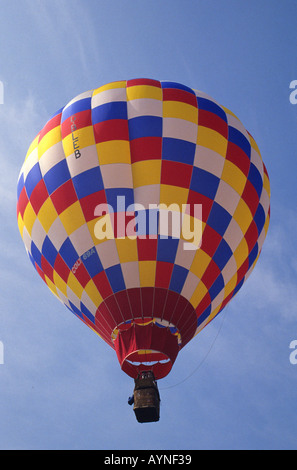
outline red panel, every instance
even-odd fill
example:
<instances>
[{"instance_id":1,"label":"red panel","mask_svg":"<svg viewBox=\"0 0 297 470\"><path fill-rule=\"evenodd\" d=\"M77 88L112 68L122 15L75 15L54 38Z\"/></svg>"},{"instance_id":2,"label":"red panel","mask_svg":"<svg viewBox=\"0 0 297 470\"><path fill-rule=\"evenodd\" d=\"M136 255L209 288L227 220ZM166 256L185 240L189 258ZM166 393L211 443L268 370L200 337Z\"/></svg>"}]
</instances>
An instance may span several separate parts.
<instances>
[{"instance_id":1,"label":"red panel","mask_svg":"<svg viewBox=\"0 0 297 470\"><path fill-rule=\"evenodd\" d=\"M247 258L238 270L237 273L237 284L241 281L247 272L249 268L249 262L248 258Z\"/></svg>"},{"instance_id":2,"label":"red panel","mask_svg":"<svg viewBox=\"0 0 297 470\"><path fill-rule=\"evenodd\" d=\"M83 263L81 263L78 267L75 272L75 276L77 280L78 280L82 287L85 287L88 282L89 282L91 278L88 272Z\"/></svg>"},{"instance_id":3,"label":"red panel","mask_svg":"<svg viewBox=\"0 0 297 470\"><path fill-rule=\"evenodd\" d=\"M78 129L92 125L91 112L90 108L87 110L81 111L77 113L75 113L75 120L73 120L73 116L71 116L64 121L62 122L61 127L62 138L64 139L65 137Z\"/></svg>"},{"instance_id":4,"label":"red panel","mask_svg":"<svg viewBox=\"0 0 297 470\"><path fill-rule=\"evenodd\" d=\"M161 179L161 183L164 184L176 186L185 188L189 189L190 184L192 175L192 171L193 167L187 164L173 161L166 160L162 160Z\"/></svg>"},{"instance_id":5,"label":"red panel","mask_svg":"<svg viewBox=\"0 0 297 470\"><path fill-rule=\"evenodd\" d=\"M155 286L157 287L168 288L170 283L171 276L173 268L174 265L172 263L160 261L157 261L156 266L156 271Z\"/></svg>"},{"instance_id":6,"label":"red panel","mask_svg":"<svg viewBox=\"0 0 297 470\"><path fill-rule=\"evenodd\" d=\"M211 303L211 299L209 294L208 291L202 300L199 304L196 309L198 319L200 317Z\"/></svg>"},{"instance_id":7,"label":"red panel","mask_svg":"<svg viewBox=\"0 0 297 470\"><path fill-rule=\"evenodd\" d=\"M111 334L114 329L117 326L115 321L112 316L105 303L103 301L103 304L102 302L97 310L95 317L95 323L99 330L100 332L103 328L103 331L109 332L109 336L111 337Z\"/></svg>"},{"instance_id":8,"label":"red panel","mask_svg":"<svg viewBox=\"0 0 297 470\"><path fill-rule=\"evenodd\" d=\"M113 294L113 292L107 277L106 273L103 271L93 277L93 281L95 284L99 292L103 298L107 298L109 295Z\"/></svg>"},{"instance_id":9,"label":"red panel","mask_svg":"<svg viewBox=\"0 0 297 470\"><path fill-rule=\"evenodd\" d=\"M154 303L153 307L154 317L158 318L162 318L165 304L168 292L167 289L159 288L156 287L155 290L154 299Z\"/></svg>"},{"instance_id":10,"label":"red panel","mask_svg":"<svg viewBox=\"0 0 297 470\"><path fill-rule=\"evenodd\" d=\"M229 141L227 147L226 160L228 160L235 164L242 172L247 178L247 174L248 176L250 165L250 160L248 156L246 154L240 147L233 143Z\"/></svg>"},{"instance_id":11,"label":"red panel","mask_svg":"<svg viewBox=\"0 0 297 470\"><path fill-rule=\"evenodd\" d=\"M43 180L41 179L35 187L31 194L30 198L30 202L36 214L38 214L39 211L43 204L47 199L49 196L47 189Z\"/></svg>"},{"instance_id":12,"label":"red panel","mask_svg":"<svg viewBox=\"0 0 297 470\"><path fill-rule=\"evenodd\" d=\"M137 242L138 256L139 261L148 260L156 260L157 250L157 242L158 242L157 238L155 239L149 239L151 238L143 239L137 238Z\"/></svg>"},{"instance_id":13,"label":"red panel","mask_svg":"<svg viewBox=\"0 0 297 470\"><path fill-rule=\"evenodd\" d=\"M187 199L187 204L189 204L191 209L191 214L193 214L193 210L192 206L196 204L201 204L202 206L202 221L206 223L213 204L213 200L195 191L191 190L189 190L188 201Z\"/></svg>"},{"instance_id":14,"label":"red panel","mask_svg":"<svg viewBox=\"0 0 297 470\"><path fill-rule=\"evenodd\" d=\"M155 159L162 159L162 137L150 136L152 137L143 137L131 140L130 142L131 162L132 163L139 161Z\"/></svg>"},{"instance_id":15,"label":"red panel","mask_svg":"<svg viewBox=\"0 0 297 470\"><path fill-rule=\"evenodd\" d=\"M205 252L211 257L213 256L221 241L222 237L212 228L208 225L206 225L202 235L202 240L201 249ZM202 210L203 212L203 207Z\"/></svg>"},{"instance_id":16,"label":"red panel","mask_svg":"<svg viewBox=\"0 0 297 470\"><path fill-rule=\"evenodd\" d=\"M153 304L154 288L152 287L143 287L142 289L141 287L142 305L142 310L143 316L145 316L152 317L153 313Z\"/></svg>"},{"instance_id":17,"label":"red panel","mask_svg":"<svg viewBox=\"0 0 297 470\"><path fill-rule=\"evenodd\" d=\"M132 315L128 296L127 291L120 291L116 293L115 292L114 296L116 299L118 304L121 311L122 316L124 319L124 321L129 320L131 319L131 315Z\"/></svg>"},{"instance_id":18,"label":"red panel","mask_svg":"<svg viewBox=\"0 0 297 470\"><path fill-rule=\"evenodd\" d=\"M61 117L62 113L59 113L47 122L46 124L40 132L39 134L39 138L38 142L40 142L43 137L50 131L56 127L60 125L61 121Z\"/></svg>"},{"instance_id":19,"label":"red panel","mask_svg":"<svg viewBox=\"0 0 297 470\"><path fill-rule=\"evenodd\" d=\"M101 191L96 192L89 195L79 200L85 218L87 222L88 222L98 217L94 215L95 208L100 204L107 204L105 190L101 190Z\"/></svg>"},{"instance_id":20,"label":"red panel","mask_svg":"<svg viewBox=\"0 0 297 470\"><path fill-rule=\"evenodd\" d=\"M168 295L167 296L163 314L163 319L169 321L170 321L172 317L178 301L180 294L173 291L168 291Z\"/></svg>"},{"instance_id":21,"label":"red panel","mask_svg":"<svg viewBox=\"0 0 297 470\"><path fill-rule=\"evenodd\" d=\"M163 101L177 101L189 104L197 108L197 100L196 95L193 94L185 90L183 90L172 88L164 88L163 91Z\"/></svg>"},{"instance_id":22,"label":"red panel","mask_svg":"<svg viewBox=\"0 0 297 470\"><path fill-rule=\"evenodd\" d=\"M122 314L118 304L116 300L114 295L112 295L105 300L105 304L110 312L116 323L117 324L119 324L125 320Z\"/></svg>"},{"instance_id":23,"label":"red panel","mask_svg":"<svg viewBox=\"0 0 297 470\"><path fill-rule=\"evenodd\" d=\"M198 125L206 127L211 129L223 135L227 140L228 136L228 125L224 120L214 113L211 112L206 110L201 109L199 110L198 119Z\"/></svg>"},{"instance_id":24,"label":"red panel","mask_svg":"<svg viewBox=\"0 0 297 470\"><path fill-rule=\"evenodd\" d=\"M75 202L77 201L77 196L72 180L69 180L63 184L51 194L51 199L53 203L58 214L62 214L61 213Z\"/></svg>"},{"instance_id":25,"label":"red panel","mask_svg":"<svg viewBox=\"0 0 297 470\"><path fill-rule=\"evenodd\" d=\"M142 310L140 289L138 288L134 288L127 290L127 292L129 300L131 307L132 314L132 318L138 318L143 317Z\"/></svg>"},{"instance_id":26,"label":"red panel","mask_svg":"<svg viewBox=\"0 0 297 470\"><path fill-rule=\"evenodd\" d=\"M53 268L44 257L43 255L41 258L41 267L44 274L54 283L53 276Z\"/></svg>"},{"instance_id":27,"label":"red panel","mask_svg":"<svg viewBox=\"0 0 297 470\"><path fill-rule=\"evenodd\" d=\"M254 220L253 220L250 225L245 235L245 239L248 245L249 252L251 252L257 241L259 235L258 232L257 226Z\"/></svg>"},{"instance_id":28,"label":"red panel","mask_svg":"<svg viewBox=\"0 0 297 470\"><path fill-rule=\"evenodd\" d=\"M259 203L259 197L255 188L252 183L248 180L247 180L242 196L242 198L248 206L253 216L254 216L258 207Z\"/></svg>"},{"instance_id":29,"label":"red panel","mask_svg":"<svg viewBox=\"0 0 297 470\"><path fill-rule=\"evenodd\" d=\"M125 140L129 141L129 135L128 124L127 120L123 119L112 119L98 123L93 126L96 144L97 143L113 140Z\"/></svg>"},{"instance_id":30,"label":"red panel","mask_svg":"<svg viewBox=\"0 0 297 470\"><path fill-rule=\"evenodd\" d=\"M57 273L64 281L66 284L68 279L70 271L69 268L62 258L58 252L55 262L54 267L54 269Z\"/></svg>"},{"instance_id":31,"label":"red panel","mask_svg":"<svg viewBox=\"0 0 297 470\"><path fill-rule=\"evenodd\" d=\"M161 88L161 85L159 81L151 79L139 78L141 79L136 79L128 80L126 86L128 87L140 85L145 85L154 86L160 88Z\"/></svg>"},{"instance_id":32,"label":"red panel","mask_svg":"<svg viewBox=\"0 0 297 470\"><path fill-rule=\"evenodd\" d=\"M20 194L17 205L17 213L20 213L22 217L23 217L25 210L29 201L28 198L25 186L24 186Z\"/></svg>"},{"instance_id":33,"label":"red panel","mask_svg":"<svg viewBox=\"0 0 297 470\"><path fill-rule=\"evenodd\" d=\"M216 263L212 260L211 260L202 277L202 281L208 289L210 288L216 279L219 275L221 271L220 270Z\"/></svg>"}]
</instances>

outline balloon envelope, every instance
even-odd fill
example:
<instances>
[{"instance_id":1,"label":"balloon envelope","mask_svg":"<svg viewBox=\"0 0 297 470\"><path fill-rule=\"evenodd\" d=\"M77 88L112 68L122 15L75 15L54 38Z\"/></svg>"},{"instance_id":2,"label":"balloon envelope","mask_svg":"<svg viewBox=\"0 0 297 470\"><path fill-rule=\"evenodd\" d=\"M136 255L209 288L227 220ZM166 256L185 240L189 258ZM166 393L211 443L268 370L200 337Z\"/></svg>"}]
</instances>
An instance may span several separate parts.
<instances>
[{"instance_id":1,"label":"balloon envelope","mask_svg":"<svg viewBox=\"0 0 297 470\"><path fill-rule=\"evenodd\" d=\"M49 120L33 141L29 149L19 177L17 211L19 229L32 264L54 295L73 313L115 349L122 369L134 379L140 371L152 370L157 379L168 374L180 350L225 307L238 291L253 269L258 258L268 229L270 206L269 179L256 142L234 114L204 93L174 82L145 79L136 79L110 83L75 97Z\"/></svg>"}]
</instances>

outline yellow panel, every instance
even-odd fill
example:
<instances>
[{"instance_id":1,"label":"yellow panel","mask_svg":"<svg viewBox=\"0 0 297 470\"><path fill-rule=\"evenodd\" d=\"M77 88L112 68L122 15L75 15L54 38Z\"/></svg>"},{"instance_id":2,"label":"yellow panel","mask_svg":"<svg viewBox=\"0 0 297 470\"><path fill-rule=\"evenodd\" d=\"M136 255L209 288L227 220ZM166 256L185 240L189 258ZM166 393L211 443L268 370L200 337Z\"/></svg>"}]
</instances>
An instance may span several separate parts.
<instances>
[{"instance_id":1,"label":"yellow panel","mask_svg":"<svg viewBox=\"0 0 297 470\"><path fill-rule=\"evenodd\" d=\"M104 91L117 88L125 88L126 86L126 81L118 81L116 82L112 82L102 86L98 88L93 91L93 96Z\"/></svg>"},{"instance_id":2,"label":"yellow panel","mask_svg":"<svg viewBox=\"0 0 297 470\"><path fill-rule=\"evenodd\" d=\"M234 219L238 224L243 234L245 234L253 219L253 217L249 208L245 202L241 198L239 201L236 209L233 216Z\"/></svg>"},{"instance_id":3,"label":"yellow panel","mask_svg":"<svg viewBox=\"0 0 297 470\"><path fill-rule=\"evenodd\" d=\"M55 286L49 278L45 275L44 274L45 280L49 288L56 297L60 300L59 295L58 297L57 291Z\"/></svg>"},{"instance_id":4,"label":"yellow panel","mask_svg":"<svg viewBox=\"0 0 297 470\"><path fill-rule=\"evenodd\" d=\"M201 279L203 275L211 260L211 257L201 249L198 249L196 253L194 259L190 268L190 271L196 275L199 279Z\"/></svg>"},{"instance_id":5,"label":"yellow panel","mask_svg":"<svg viewBox=\"0 0 297 470\"><path fill-rule=\"evenodd\" d=\"M89 297L92 301L97 307L98 308L103 301L103 299L98 290L96 286L93 281L94 280L90 280L85 287L84 291L85 290Z\"/></svg>"},{"instance_id":6,"label":"yellow panel","mask_svg":"<svg viewBox=\"0 0 297 470\"><path fill-rule=\"evenodd\" d=\"M64 281L54 269L53 274L53 278L55 286L67 297L67 285Z\"/></svg>"},{"instance_id":7,"label":"yellow panel","mask_svg":"<svg viewBox=\"0 0 297 470\"><path fill-rule=\"evenodd\" d=\"M146 85L137 85L135 86L127 87L127 100L141 99L143 98L154 99L162 101L162 89L154 86Z\"/></svg>"},{"instance_id":8,"label":"yellow panel","mask_svg":"<svg viewBox=\"0 0 297 470\"><path fill-rule=\"evenodd\" d=\"M208 290L202 281L199 281L198 285L195 290L190 300L190 302L195 309L199 304L206 294Z\"/></svg>"},{"instance_id":9,"label":"yellow panel","mask_svg":"<svg viewBox=\"0 0 297 470\"><path fill-rule=\"evenodd\" d=\"M156 265L156 261L139 261L139 266L140 286L143 287L147 287L154 286L155 282Z\"/></svg>"},{"instance_id":10,"label":"yellow panel","mask_svg":"<svg viewBox=\"0 0 297 470\"><path fill-rule=\"evenodd\" d=\"M176 101L163 101L163 117L170 117L183 119L197 124L198 120L198 112L197 108L189 104Z\"/></svg>"},{"instance_id":11,"label":"yellow panel","mask_svg":"<svg viewBox=\"0 0 297 470\"><path fill-rule=\"evenodd\" d=\"M94 132L92 126L88 126L80 129L75 130L73 134L75 138L75 145L77 149L81 149L95 144ZM68 134L63 140L63 149L66 157L74 153L75 150L73 144L72 134Z\"/></svg>"},{"instance_id":12,"label":"yellow panel","mask_svg":"<svg viewBox=\"0 0 297 470\"><path fill-rule=\"evenodd\" d=\"M249 134L249 136L251 147L255 149L257 153L261 156L261 154L258 146L256 142L253 137Z\"/></svg>"},{"instance_id":13,"label":"yellow panel","mask_svg":"<svg viewBox=\"0 0 297 470\"><path fill-rule=\"evenodd\" d=\"M30 202L31 201L29 201L26 207L23 218L24 225L25 225L30 235L31 235L32 229L35 221L37 217Z\"/></svg>"},{"instance_id":14,"label":"yellow panel","mask_svg":"<svg viewBox=\"0 0 297 470\"><path fill-rule=\"evenodd\" d=\"M100 165L108 164L113 163L131 163L130 146L129 141L117 140L108 141L96 144L99 161Z\"/></svg>"},{"instance_id":15,"label":"yellow panel","mask_svg":"<svg viewBox=\"0 0 297 470\"><path fill-rule=\"evenodd\" d=\"M264 188L267 192L270 198L270 183L269 179L264 171L264 175L263 186Z\"/></svg>"},{"instance_id":16,"label":"yellow panel","mask_svg":"<svg viewBox=\"0 0 297 470\"><path fill-rule=\"evenodd\" d=\"M127 238L123 239L116 239L116 244L119 257L120 263L123 263L133 261L137 261L138 259L137 243L136 239L132 239Z\"/></svg>"},{"instance_id":17,"label":"yellow panel","mask_svg":"<svg viewBox=\"0 0 297 470\"><path fill-rule=\"evenodd\" d=\"M160 203L165 204L168 206L171 204L178 204L180 208L180 211L182 211L182 205L187 203L188 196L189 190L187 189L169 185L161 184L160 187Z\"/></svg>"},{"instance_id":18,"label":"yellow panel","mask_svg":"<svg viewBox=\"0 0 297 470\"><path fill-rule=\"evenodd\" d=\"M161 168L162 160L146 160L138 162L132 164L132 170L133 184L134 188L147 185L156 184L160 184L161 178Z\"/></svg>"},{"instance_id":19,"label":"yellow panel","mask_svg":"<svg viewBox=\"0 0 297 470\"><path fill-rule=\"evenodd\" d=\"M221 179L225 181L227 183L240 195L242 195L247 179L246 177L241 171L238 167L228 160L225 160L223 171L221 177Z\"/></svg>"},{"instance_id":20,"label":"yellow panel","mask_svg":"<svg viewBox=\"0 0 297 470\"><path fill-rule=\"evenodd\" d=\"M39 133L32 142L28 150L26 155L25 160L26 161L30 154L35 150L38 145L39 137Z\"/></svg>"},{"instance_id":21,"label":"yellow panel","mask_svg":"<svg viewBox=\"0 0 297 470\"><path fill-rule=\"evenodd\" d=\"M44 152L57 143L61 141L61 130L60 126L56 126L56 127L52 129L46 134L45 135L39 143L38 146L38 154L39 160L44 153Z\"/></svg>"},{"instance_id":22,"label":"yellow panel","mask_svg":"<svg viewBox=\"0 0 297 470\"><path fill-rule=\"evenodd\" d=\"M82 293L84 289L83 288L79 282L75 277L71 270L67 281L67 285L78 298L81 299Z\"/></svg>"},{"instance_id":23,"label":"yellow panel","mask_svg":"<svg viewBox=\"0 0 297 470\"><path fill-rule=\"evenodd\" d=\"M20 233L23 239L23 235L24 223L21 215L19 212L18 216L18 220L17 221Z\"/></svg>"},{"instance_id":24,"label":"yellow panel","mask_svg":"<svg viewBox=\"0 0 297 470\"><path fill-rule=\"evenodd\" d=\"M268 229L270 220L270 216L268 214L265 222L264 227L265 234L267 234Z\"/></svg>"},{"instance_id":25,"label":"yellow panel","mask_svg":"<svg viewBox=\"0 0 297 470\"><path fill-rule=\"evenodd\" d=\"M79 201L77 201L74 203L60 214L60 219L62 222L66 230L68 235L69 235L75 231L76 229L80 227L86 223Z\"/></svg>"},{"instance_id":26,"label":"yellow panel","mask_svg":"<svg viewBox=\"0 0 297 470\"><path fill-rule=\"evenodd\" d=\"M209 324L215 317L219 312L220 309L222 304L220 304L215 310L211 312L211 313L207 318L207 324Z\"/></svg>"},{"instance_id":27,"label":"yellow panel","mask_svg":"<svg viewBox=\"0 0 297 470\"><path fill-rule=\"evenodd\" d=\"M207 128L203 126L198 126L197 145L201 145L214 151L226 158L227 144L228 143L227 139L217 132L211 129Z\"/></svg>"},{"instance_id":28,"label":"yellow panel","mask_svg":"<svg viewBox=\"0 0 297 470\"><path fill-rule=\"evenodd\" d=\"M230 294L232 293L235 288L237 283L237 271L235 274L225 286L224 295L224 300Z\"/></svg>"},{"instance_id":29,"label":"yellow panel","mask_svg":"<svg viewBox=\"0 0 297 470\"><path fill-rule=\"evenodd\" d=\"M239 118L231 111L227 108L223 106L220 107L226 112L224 113L229 114L237 119Z\"/></svg>"},{"instance_id":30,"label":"yellow panel","mask_svg":"<svg viewBox=\"0 0 297 470\"><path fill-rule=\"evenodd\" d=\"M238 269L239 269L248 257L249 255L249 251L247 243L245 239L243 238L240 243L236 249L234 253L234 258L235 258Z\"/></svg>"},{"instance_id":31,"label":"yellow panel","mask_svg":"<svg viewBox=\"0 0 297 470\"><path fill-rule=\"evenodd\" d=\"M38 213L38 218L42 225L45 231L48 232L49 229L54 221L57 219L58 215L54 206L50 198L48 198L44 203Z\"/></svg>"}]
</instances>

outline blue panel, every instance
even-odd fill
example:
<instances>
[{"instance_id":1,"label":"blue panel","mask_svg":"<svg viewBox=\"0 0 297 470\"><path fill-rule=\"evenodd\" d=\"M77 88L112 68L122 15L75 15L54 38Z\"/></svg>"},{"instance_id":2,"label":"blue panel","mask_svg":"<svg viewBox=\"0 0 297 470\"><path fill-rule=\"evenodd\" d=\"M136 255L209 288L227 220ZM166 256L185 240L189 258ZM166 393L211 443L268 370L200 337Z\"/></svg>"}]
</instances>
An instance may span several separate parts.
<instances>
[{"instance_id":1,"label":"blue panel","mask_svg":"<svg viewBox=\"0 0 297 470\"><path fill-rule=\"evenodd\" d=\"M157 235L158 233L159 218L158 214L159 212L157 208L155 209L137 210L135 211L136 231L136 235L139 236L148 235L146 236L153 235Z\"/></svg>"},{"instance_id":2,"label":"blue panel","mask_svg":"<svg viewBox=\"0 0 297 470\"><path fill-rule=\"evenodd\" d=\"M62 160L49 170L44 176L44 181L47 188L49 194L51 194L59 187L64 183L70 179L71 177L66 160Z\"/></svg>"},{"instance_id":3,"label":"blue panel","mask_svg":"<svg viewBox=\"0 0 297 470\"><path fill-rule=\"evenodd\" d=\"M81 302L80 307L81 305L81 311L93 324L94 322L94 315L89 311L85 305Z\"/></svg>"},{"instance_id":4,"label":"blue panel","mask_svg":"<svg viewBox=\"0 0 297 470\"><path fill-rule=\"evenodd\" d=\"M257 210L254 217L254 220L256 224L258 231L259 236L265 224L265 212L261 204L259 203Z\"/></svg>"},{"instance_id":5,"label":"blue panel","mask_svg":"<svg viewBox=\"0 0 297 470\"><path fill-rule=\"evenodd\" d=\"M203 314L199 316L197 323L197 327L198 326L201 324L207 319L211 312L211 305L209 305L203 313Z\"/></svg>"},{"instance_id":6,"label":"blue panel","mask_svg":"<svg viewBox=\"0 0 297 470\"><path fill-rule=\"evenodd\" d=\"M100 122L113 119L123 119L127 120L127 103L121 101L119 102L112 102L103 104L92 109L92 119L93 125Z\"/></svg>"},{"instance_id":7,"label":"blue panel","mask_svg":"<svg viewBox=\"0 0 297 470\"><path fill-rule=\"evenodd\" d=\"M108 204L112 206L114 212L117 212L118 204L119 201L123 201L123 204L122 202L120 203L119 212L126 211L129 205L134 204L134 194L133 189L127 188L110 188L105 190L106 197L107 203Z\"/></svg>"},{"instance_id":8,"label":"blue panel","mask_svg":"<svg viewBox=\"0 0 297 470\"><path fill-rule=\"evenodd\" d=\"M174 263L178 246L179 240L171 237L166 238L162 238L158 235L157 257L157 261L162 261Z\"/></svg>"},{"instance_id":9,"label":"blue panel","mask_svg":"<svg viewBox=\"0 0 297 470\"><path fill-rule=\"evenodd\" d=\"M103 270L103 266L102 265L99 257L95 248L91 248L93 249L89 250L81 256L83 263L87 270L89 274L92 278L97 274Z\"/></svg>"},{"instance_id":10,"label":"blue panel","mask_svg":"<svg viewBox=\"0 0 297 470\"><path fill-rule=\"evenodd\" d=\"M224 287L224 280L222 274L219 274L219 275L211 287L210 286L209 293L212 301L213 301L221 291Z\"/></svg>"},{"instance_id":11,"label":"blue panel","mask_svg":"<svg viewBox=\"0 0 297 470\"><path fill-rule=\"evenodd\" d=\"M260 198L262 191L263 185L263 181L260 173L256 167L253 163L251 163L248 175L248 180L252 183L256 190L259 198Z\"/></svg>"},{"instance_id":12,"label":"blue panel","mask_svg":"<svg viewBox=\"0 0 297 470\"><path fill-rule=\"evenodd\" d=\"M69 303L69 304L71 308L69 309L70 308L66 305L67 308L74 313L79 317L82 319L83 319L83 317L81 311L69 300L68 299Z\"/></svg>"},{"instance_id":13,"label":"blue panel","mask_svg":"<svg viewBox=\"0 0 297 470\"><path fill-rule=\"evenodd\" d=\"M37 162L32 168L28 174L26 178L25 185L28 198L30 198L32 192L38 183L42 178L42 175L40 169L39 163Z\"/></svg>"},{"instance_id":14,"label":"blue panel","mask_svg":"<svg viewBox=\"0 0 297 470\"><path fill-rule=\"evenodd\" d=\"M51 120L52 119L59 114L63 112L64 107L61 108L51 116L49 120L46 122L50 122Z\"/></svg>"},{"instance_id":15,"label":"blue panel","mask_svg":"<svg viewBox=\"0 0 297 470\"><path fill-rule=\"evenodd\" d=\"M218 233L219 233L222 237L225 232L231 220L232 216L220 205L215 201L214 201L208 218L207 223L210 226Z\"/></svg>"},{"instance_id":16,"label":"blue panel","mask_svg":"<svg viewBox=\"0 0 297 470\"><path fill-rule=\"evenodd\" d=\"M148 137L162 137L162 118L157 116L141 116L139 117L132 118L128 120L129 131L129 135L130 141L137 138Z\"/></svg>"},{"instance_id":17,"label":"blue panel","mask_svg":"<svg viewBox=\"0 0 297 470\"><path fill-rule=\"evenodd\" d=\"M79 199L104 189L102 177L100 167L98 166L85 171L79 174L72 179L78 198Z\"/></svg>"},{"instance_id":18,"label":"blue panel","mask_svg":"<svg viewBox=\"0 0 297 470\"><path fill-rule=\"evenodd\" d=\"M228 137L229 141L235 144L241 148L246 154L250 159L251 147L251 146L249 142L246 138L238 129L234 128L231 126L229 126L228 131Z\"/></svg>"},{"instance_id":19,"label":"blue panel","mask_svg":"<svg viewBox=\"0 0 297 470\"><path fill-rule=\"evenodd\" d=\"M91 97L87 98L85 98L77 101L72 104L65 109L64 110L62 114L62 118L61 122L63 122L68 118L73 115L79 112L92 109L91 108Z\"/></svg>"},{"instance_id":20,"label":"blue panel","mask_svg":"<svg viewBox=\"0 0 297 470\"><path fill-rule=\"evenodd\" d=\"M186 91L194 95L195 95L194 91L190 88L182 84L176 82L166 81L161 81L161 87L165 89L166 88L178 89Z\"/></svg>"},{"instance_id":21,"label":"blue panel","mask_svg":"<svg viewBox=\"0 0 297 470\"><path fill-rule=\"evenodd\" d=\"M213 260L216 264L220 270L222 270L229 260L233 254L231 249L227 243L224 239L222 239L213 257Z\"/></svg>"},{"instance_id":22,"label":"blue panel","mask_svg":"<svg viewBox=\"0 0 297 470\"><path fill-rule=\"evenodd\" d=\"M248 260L249 258L249 268L251 267L257 257L259 248L258 245L257 241L251 252L249 255Z\"/></svg>"},{"instance_id":23,"label":"blue panel","mask_svg":"<svg viewBox=\"0 0 297 470\"><path fill-rule=\"evenodd\" d=\"M186 278L188 274L189 270L185 268L178 265L174 265L170 282L169 289L179 293L182 291Z\"/></svg>"},{"instance_id":24,"label":"blue panel","mask_svg":"<svg viewBox=\"0 0 297 470\"><path fill-rule=\"evenodd\" d=\"M212 101L208 100L207 98L197 97L198 107L198 109L209 111L215 114L220 117L227 123L227 119L225 111L222 108Z\"/></svg>"},{"instance_id":25,"label":"blue panel","mask_svg":"<svg viewBox=\"0 0 297 470\"><path fill-rule=\"evenodd\" d=\"M79 257L71 242L69 238L67 238L61 247L59 252L61 256L69 268L72 269L72 268Z\"/></svg>"},{"instance_id":26,"label":"blue panel","mask_svg":"<svg viewBox=\"0 0 297 470\"><path fill-rule=\"evenodd\" d=\"M125 284L120 264L107 268L105 271L113 291L115 293L122 290L125 290Z\"/></svg>"},{"instance_id":27,"label":"blue panel","mask_svg":"<svg viewBox=\"0 0 297 470\"><path fill-rule=\"evenodd\" d=\"M38 265L41 269L41 261L42 255L38 248L37 247L32 240L31 245L31 255L34 260Z\"/></svg>"},{"instance_id":28,"label":"blue panel","mask_svg":"<svg viewBox=\"0 0 297 470\"><path fill-rule=\"evenodd\" d=\"M195 155L196 145L193 143L179 139L163 137L162 158L168 160L185 163L193 165Z\"/></svg>"},{"instance_id":29,"label":"blue panel","mask_svg":"<svg viewBox=\"0 0 297 470\"><path fill-rule=\"evenodd\" d=\"M58 253L56 249L50 240L48 236L46 236L42 246L42 253L45 258L49 263L52 267L54 267L55 261Z\"/></svg>"},{"instance_id":30,"label":"blue panel","mask_svg":"<svg viewBox=\"0 0 297 470\"><path fill-rule=\"evenodd\" d=\"M18 181L17 186L17 200L18 200L22 190L24 186L24 175L22 172L21 174Z\"/></svg>"},{"instance_id":31,"label":"blue panel","mask_svg":"<svg viewBox=\"0 0 297 470\"><path fill-rule=\"evenodd\" d=\"M232 297L234 297L241 287L243 285L244 281L244 276L243 278L235 288L233 293Z\"/></svg>"},{"instance_id":32,"label":"blue panel","mask_svg":"<svg viewBox=\"0 0 297 470\"><path fill-rule=\"evenodd\" d=\"M220 181L218 177L202 169L198 168L194 166L191 180L190 189L199 193L213 200L217 191L218 186Z\"/></svg>"}]
</instances>

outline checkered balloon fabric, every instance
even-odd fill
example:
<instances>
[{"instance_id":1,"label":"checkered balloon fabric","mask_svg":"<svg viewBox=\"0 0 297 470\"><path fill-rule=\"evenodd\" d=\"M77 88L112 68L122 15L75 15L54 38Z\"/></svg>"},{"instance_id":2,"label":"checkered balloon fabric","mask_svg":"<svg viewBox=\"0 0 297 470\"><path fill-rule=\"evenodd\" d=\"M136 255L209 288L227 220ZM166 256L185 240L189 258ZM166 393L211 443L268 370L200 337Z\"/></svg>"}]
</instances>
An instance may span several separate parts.
<instances>
[{"instance_id":1,"label":"checkered balloon fabric","mask_svg":"<svg viewBox=\"0 0 297 470\"><path fill-rule=\"evenodd\" d=\"M19 176L17 209L18 225L29 257L38 274L62 303L116 350L121 364L132 354L126 372L135 377L135 356L146 353L146 363L161 362L168 356L173 364L178 351L219 313L239 290L256 264L268 229L270 209L270 190L268 174L255 141L237 117L206 94L178 83L148 79L136 79L110 83L77 96L51 118L32 142ZM144 343L133 349L124 338L132 329ZM157 332L154 340L144 340L144 328ZM165 367L159 377L169 373Z\"/></svg>"}]
</instances>

